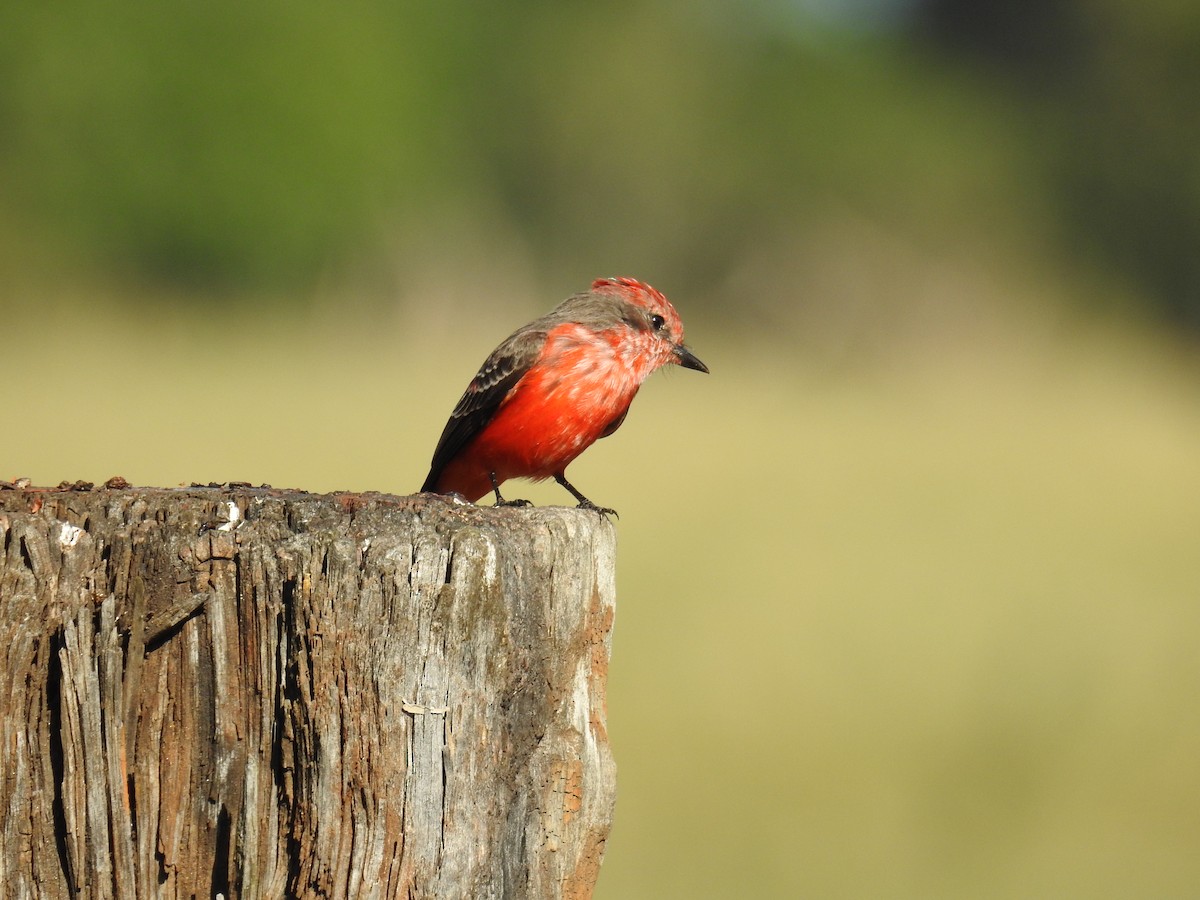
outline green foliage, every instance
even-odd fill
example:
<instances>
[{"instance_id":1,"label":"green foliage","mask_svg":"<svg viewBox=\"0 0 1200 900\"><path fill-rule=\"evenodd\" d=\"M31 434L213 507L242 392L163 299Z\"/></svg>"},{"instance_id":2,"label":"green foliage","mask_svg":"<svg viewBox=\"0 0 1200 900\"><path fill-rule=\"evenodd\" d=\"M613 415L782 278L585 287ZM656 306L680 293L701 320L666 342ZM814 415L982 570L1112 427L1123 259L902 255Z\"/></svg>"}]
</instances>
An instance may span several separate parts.
<instances>
[{"instance_id":1,"label":"green foliage","mask_svg":"<svg viewBox=\"0 0 1200 900\"><path fill-rule=\"evenodd\" d=\"M359 266L402 270L429 245L457 254L470 241L524 246L542 275L556 283L614 271L634 271L690 293L730 280L764 244L822 229L828 219L855 214L921 247L968 256L996 244L1020 246L1035 261L1120 276L1181 321L1200 321L1200 255L1193 253L1200 214L1195 107L1200 19L1187 4L1050 3L1032 17L1006 3L957 0L843 4L840 19L808 18L776 0L736 8L713 2L684 6L664 0L595 5L531 2L493 10L460 1L437 5L289 2L163 6L140 0L100 8L76 1L47 6L21 0L7 7L0 33L0 231L37 245L50 260L82 258L93 270L248 296L267 290L299 296L318 276Z\"/></svg>"},{"instance_id":2,"label":"green foliage","mask_svg":"<svg viewBox=\"0 0 1200 900\"><path fill-rule=\"evenodd\" d=\"M1034 146L1060 247L1108 275L1122 277L1139 286L1170 320L1197 329L1200 323L1200 195L1200 128L1195 112L1200 104L1200 7L1193 3L1163 0L1132 4L1101 0L1066 0L1032 5L993 0L929 0L921 5L916 27L937 40L942 51L1001 86L1029 110L1041 133Z\"/></svg>"},{"instance_id":3,"label":"green foliage","mask_svg":"<svg viewBox=\"0 0 1200 900\"><path fill-rule=\"evenodd\" d=\"M185 283L274 286L306 281L326 258L362 235L365 227L401 201L429 194L441 150L429 132L436 123L436 98L424 92L441 71L425 27L374 3L326 4L285 2L164 5L136 2L97 7L89 4L29 5L11 14L0 48L8 70L2 99L7 139L0 155L4 188L21 215L37 216L104 262Z\"/></svg>"}]
</instances>

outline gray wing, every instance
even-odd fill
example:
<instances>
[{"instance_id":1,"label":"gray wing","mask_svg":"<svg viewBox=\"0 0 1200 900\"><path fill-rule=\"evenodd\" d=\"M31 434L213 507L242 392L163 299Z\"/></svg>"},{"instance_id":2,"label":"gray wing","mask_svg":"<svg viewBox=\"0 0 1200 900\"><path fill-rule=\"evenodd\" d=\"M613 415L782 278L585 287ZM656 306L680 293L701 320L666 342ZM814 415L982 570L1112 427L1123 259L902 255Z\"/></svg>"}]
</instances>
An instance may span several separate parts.
<instances>
[{"instance_id":1,"label":"gray wing","mask_svg":"<svg viewBox=\"0 0 1200 900\"><path fill-rule=\"evenodd\" d=\"M522 330L511 336L492 352L474 377L451 414L434 452L430 471L422 487L422 492L434 490L444 468L492 419L505 399L535 362L546 339L546 330Z\"/></svg>"}]
</instances>

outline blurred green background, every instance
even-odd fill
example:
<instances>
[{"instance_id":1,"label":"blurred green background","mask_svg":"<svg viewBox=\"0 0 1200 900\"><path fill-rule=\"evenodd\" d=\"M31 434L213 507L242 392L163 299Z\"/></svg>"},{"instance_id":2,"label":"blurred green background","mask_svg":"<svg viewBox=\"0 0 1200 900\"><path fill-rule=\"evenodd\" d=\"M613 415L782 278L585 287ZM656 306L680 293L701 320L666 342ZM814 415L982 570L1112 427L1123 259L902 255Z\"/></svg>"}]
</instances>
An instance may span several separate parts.
<instances>
[{"instance_id":1,"label":"blurred green background","mask_svg":"<svg viewBox=\"0 0 1200 900\"><path fill-rule=\"evenodd\" d=\"M122 475L137 485L240 480L313 490L416 490L448 412L483 356L515 327L601 275L637 275L672 297L711 376L672 371L647 383L623 429L572 466L571 479L597 501L620 509L619 607L608 711L620 776L618 813L598 897L1193 897L1200 893L1200 110L1200 4L1148 1L795 0L414 5L373 3L41 4L13 0L0 27L0 352L8 414L0 438L0 476L46 483ZM519 491L544 504L565 501L556 486Z\"/></svg>"}]
</instances>

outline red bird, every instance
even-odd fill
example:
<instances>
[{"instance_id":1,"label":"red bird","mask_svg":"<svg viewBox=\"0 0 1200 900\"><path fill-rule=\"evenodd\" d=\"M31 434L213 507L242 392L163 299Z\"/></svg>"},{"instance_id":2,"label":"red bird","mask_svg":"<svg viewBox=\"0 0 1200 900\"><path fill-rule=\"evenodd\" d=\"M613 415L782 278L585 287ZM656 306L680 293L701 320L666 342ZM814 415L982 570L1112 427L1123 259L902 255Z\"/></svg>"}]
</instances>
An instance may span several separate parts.
<instances>
[{"instance_id":1,"label":"red bird","mask_svg":"<svg viewBox=\"0 0 1200 900\"><path fill-rule=\"evenodd\" d=\"M615 511L595 505L566 480L565 468L597 439L610 435L620 427L643 380L659 367L670 363L708 373L708 368L683 344L683 325L674 307L658 290L631 278L596 279L589 292L573 295L548 314L518 329L488 356L453 411L439 441L422 492L457 493L474 502L492 490L498 505L529 505L527 500L504 501L498 487L509 478L554 479L577 499L579 507L607 514Z\"/></svg>"}]
</instances>

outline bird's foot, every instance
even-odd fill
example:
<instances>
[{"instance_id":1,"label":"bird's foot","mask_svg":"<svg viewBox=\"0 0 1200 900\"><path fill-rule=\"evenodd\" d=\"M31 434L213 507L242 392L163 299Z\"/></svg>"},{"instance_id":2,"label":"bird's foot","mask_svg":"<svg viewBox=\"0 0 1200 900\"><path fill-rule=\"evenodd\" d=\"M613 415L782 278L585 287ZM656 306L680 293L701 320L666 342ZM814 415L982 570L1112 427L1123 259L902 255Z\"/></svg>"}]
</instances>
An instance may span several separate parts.
<instances>
[{"instance_id":1,"label":"bird's foot","mask_svg":"<svg viewBox=\"0 0 1200 900\"><path fill-rule=\"evenodd\" d=\"M604 518L610 515L619 519L619 514L612 508L601 507L589 500L585 499L578 504L576 508L593 511L597 513Z\"/></svg>"},{"instance_id":2,"label":"bird's foot","mask_svg":"<svg viewBox=\"0 0 1200 900\"><path fill-rule=\"evenodd\" d=\"M502 498L498 498L496 503L492 504L495 508L510 507L529 507L533 506L532 502L526 499L517 499L505 500Z\"/></svg>"},{"instance_id":3,"label":"bird's foot","mask_svg":"<svg viewBox=\"0 0 1200 900\"><path fill-rule=\"evenodd\" d=\"M494 507L528 507L533 505L530 500L521 499L505 500L502 496L499 489L500 480L498 480L496 475L493 471L489 476L495 496L496 500Z\"/></svg>"},{"instance_id":4,"label":"bird's foot","mask_svg":"<svg viewBox=\"0 0 1200 900\"><path fill-rule=\"evenodd\" d=\"M557 473L554 477L557 483L562 486L573 495L578 502L577 508L594 511L603 517L610 515L620 518L614 509L599 506L586 497L567 480L564 473Z\"/></svg>"}]
</instances>

